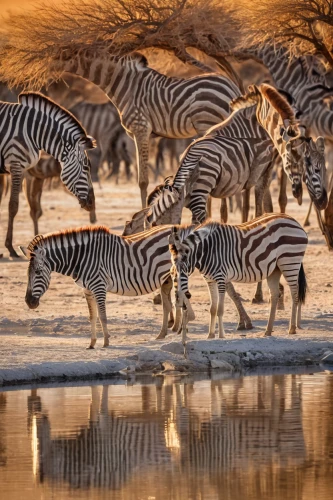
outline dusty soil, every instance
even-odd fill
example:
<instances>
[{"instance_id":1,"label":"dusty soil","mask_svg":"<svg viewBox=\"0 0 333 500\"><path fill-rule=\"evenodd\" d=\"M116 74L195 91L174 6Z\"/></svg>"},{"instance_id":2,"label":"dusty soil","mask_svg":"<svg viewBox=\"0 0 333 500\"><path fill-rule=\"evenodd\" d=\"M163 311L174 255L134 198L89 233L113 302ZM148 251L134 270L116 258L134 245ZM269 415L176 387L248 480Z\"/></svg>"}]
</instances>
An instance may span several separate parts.
<instances>
[{"instance_id":1,"label":"dusty soil","mask_svg":"<svg viewBox=\"0 0 333 500\"><path fill-rule=\"evenodd\" d=\"M291 304L288 288L285 294L285 311L279 311L273 339L261 338L268 316L269 303L255 305L250 302L256 285L236 285L243 298L245 306L253 321L254 329L245 333L236 331L237 317L232 303L226 298L225 321L227 340L207 341L209 301L205 284L199 274L194 274L191 280L192 303L197 317L189 329L188 359L184 360L178 335L170 333L165 341L154 341L159 331L163 308L152 303L152 295L134 298L126 298L109 294L107 300L107 308L111 337L111 348L101 349L102 341L100 337L95 351L85 351L90 335L87 307L82 292L70 278L54 274L49 290L42 299L38 310L30 311L24 301L26 283L27 264L26 260L10 261L4 245L7 216L8 196L1 206L0 251L5 256L0 261L0 384L61 377L106 376L129 366L129 370L170 369L206 369L214 358L228 361L232 368L265 364L276 365L302 363L316 363L326 351L333 348L333 256L328 251L313 214L311 218L312 225L308 228L309 244L304 264L309 286L307 302L303 310L303 330L296 336L288 337L287 330ZM124 223L140 206L138 187L134 181L129 184L104 183L102 189L95 185L98 223L105 224L120 234ZM88 224L88 213L81 210L76 200L61 188L44 192L42 201L44 213L40 221L40 233ZM34 235L26 201L22 193L20 200L20 209L15 221L14 244L28 244ZM308 207L307 197L300 208L290 195L287 212L302 222ZM230 215L230 223L240 223L240 212ZM213 200L213 215L218 219L219 201ZM222 351L235 353L236 357L223 357ZM183 221L190 222L189 212L185 209ZM266 284L264 286L265 297L268 297ZM276 186L273 199L277 199ZM277 201L274 209L278 211Z\"/></svg>"}]
</instances>

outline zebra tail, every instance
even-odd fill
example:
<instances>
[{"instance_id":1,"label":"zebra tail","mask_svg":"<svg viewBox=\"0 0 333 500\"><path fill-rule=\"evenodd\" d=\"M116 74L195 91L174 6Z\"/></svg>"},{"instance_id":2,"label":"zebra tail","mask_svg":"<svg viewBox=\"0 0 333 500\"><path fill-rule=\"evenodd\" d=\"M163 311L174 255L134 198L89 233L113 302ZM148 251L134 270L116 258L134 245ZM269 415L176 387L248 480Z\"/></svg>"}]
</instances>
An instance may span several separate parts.
<instances>
[{"instance_id":1,"label":"zebra tail","mask_svg":"<svg viewBox=\"0 0 333 500\"><path fill-rule=\"evenodd\" d=\"M298 293L299 303L304 304L305 302L307 290L307 283L306 276L304 270L303 264L301 264L301 265L298 277Z\"/></svg>"}]
</instances>

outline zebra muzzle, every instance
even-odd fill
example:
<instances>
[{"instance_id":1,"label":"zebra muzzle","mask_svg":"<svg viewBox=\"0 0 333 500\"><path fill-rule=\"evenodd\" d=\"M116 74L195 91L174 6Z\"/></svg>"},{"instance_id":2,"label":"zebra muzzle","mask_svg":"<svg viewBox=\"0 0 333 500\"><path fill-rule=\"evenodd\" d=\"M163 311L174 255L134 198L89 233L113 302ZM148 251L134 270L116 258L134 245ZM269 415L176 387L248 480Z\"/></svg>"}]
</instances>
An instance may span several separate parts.
<instances>
[{"instance_id":1,"label":"zebra muzzle","mask_svg":"<svg viewBox=\"0 0 333 500\"><path fill-rule=\"evenodd\" d=\"M30 309L36 309L39 305L39 298L27 293L25 299L26 303Z\"/></svg>"},{"instance_id":2,"label":"zebra muzzle","mask_svg":"<svg viewBox=\"0 0 333 500\"><path fill-rule=\"evenodd\" d=\"M88 211L92 211L95 207L95 200L94 191L92 187L90 190L89 188L88 196L85 198L78 197L79 201L81 208L82 208Z\"/></svg>"},{"instance_id":3,"label":"zebra muzzle","mask_svg":"<svg viewBox=\"0 0 333 500\"><path fill-rule=\"evenodd\" d=\"M328 199L327 192L324 188L322 195L321 194L320 198L315 198L314 197L313 202L315 206L318 210L322 210L326 209L328 204Z\"/></svg>"}]
</instances>

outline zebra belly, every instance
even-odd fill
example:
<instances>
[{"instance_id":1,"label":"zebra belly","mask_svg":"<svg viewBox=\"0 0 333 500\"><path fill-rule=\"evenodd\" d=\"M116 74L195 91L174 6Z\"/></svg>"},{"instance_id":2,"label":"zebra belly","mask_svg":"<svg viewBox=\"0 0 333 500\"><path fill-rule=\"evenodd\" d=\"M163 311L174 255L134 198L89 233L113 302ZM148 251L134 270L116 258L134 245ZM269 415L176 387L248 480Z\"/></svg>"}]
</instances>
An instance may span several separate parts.
<instances>
[{"instance_id":1,"label":"zebra belly","mask_svg":"<svg viewBox=\"0 0 333 500\"><path fill-rule=\"evenodd\" d=\"M132 297L150 294L150 293L154 292L160 288L162 284L169 275L170 271L170 267L166 268L160 273L156 273L156 277L152 276L149 276L150 280L146 277L133 274L131 276L127 276L126 279L119 280L116 282L110 277L107 284L107 292L118 295Z\"/></svg>"}]
</instances>

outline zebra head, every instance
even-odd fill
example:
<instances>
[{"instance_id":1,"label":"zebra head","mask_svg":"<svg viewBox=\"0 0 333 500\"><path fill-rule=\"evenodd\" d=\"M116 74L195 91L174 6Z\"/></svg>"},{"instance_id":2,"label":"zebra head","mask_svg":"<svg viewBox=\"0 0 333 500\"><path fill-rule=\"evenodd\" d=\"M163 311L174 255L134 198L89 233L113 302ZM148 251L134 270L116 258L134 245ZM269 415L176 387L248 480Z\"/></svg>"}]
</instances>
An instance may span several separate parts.
<instances>
[{"instance_id":1,"label":"zebra head","mask_svg":"<svg viewBox=\"0 0 333 500\"><path fill-rule=\"evenodd\" d=\"M176 300L176 307L182 308L188 310L188 320L193 320L195 316L190 301L191 295L188 288L188 280L195 267L195 261L192 242L189 241L189 236L185 241L181 241L178 226L173 226L171 234L169 238L169 248L171 255L172 266L170 272L175 290ZM193 234L192 238L196 238Z\"/></svg>"},{"instance_id":2,"label":"zebra head","mask_svg":"<svg viewBox=\"0 0 333 500\"><path fill-rule=\"evenodd\" d=\"M25 299L27 304L30 309L36 309L39 305L40 297L46 292L49 287L51 276L51 267L47 257L47 253L43 243L44 240L42 235L37 235L28 247L18 246L23 255L29 260L28 275L28 282Z\"/></svg>"},{"instance_id":3,"label":"zebra head","mask_svg":"<svg viewBox=\"0 0 333 500\"><path fill-rule=\"evenodd\" d=\"M68 190L78 198L81 207L89 211L93 210L95 201L90 172L90 163L86 150L95 147L95 142L86 132L79 121L67 110L53 101L49 98L37 92L24 92L19 95L18 101L21 106L28 107L33 110L35 122L39 125L32 128L34 139L39 150L43 150L58 160L62 166L61 178Z\"/></svg>"},{"instance_id":4,"label":"zebra head","mask_svg":"<svg viewBox=\"0 0 333 500\"><path fill-rule=\"evenodd\" d=\"M95 207L95 200L93 187L91 177L91 165L86 150L91 149L95 147L95 141L89 136L82 137L73 144L73 141L63 140L62 143L62 150L60 154L60 163L62 167L61 176L60 175L62 181L70 192L77 197L81 207L88 211L92 211Z\"/></svg>"},{"instance_id":5,"label":"zebra head","mask_svg":"<svg viewBox=\"0 0 333 500\"><path fill-rule=\"evenodd\" d=\"M318 137L315 142L311 137L307 141L304 156L305 170L304 175L304 179L311 199L318 210L324 210L327 206L328 202L326 174L325 155L325 142L323 137Z\"/></svg>"},{"instance_id":6,"label":"zebra head","mask_svg":"<svg viewBox=\"0 0 333 500\"><path fill-rule=\"evenodd\" d=\"M283 139L286 141L285 151L282 155L283 167L292 185L292 192L293 196L297 199L299 204L303 203L302 202L302 180L304 172L304 138L288 136L288 132L284 131Z\"/></svg>"}]
</instances>

